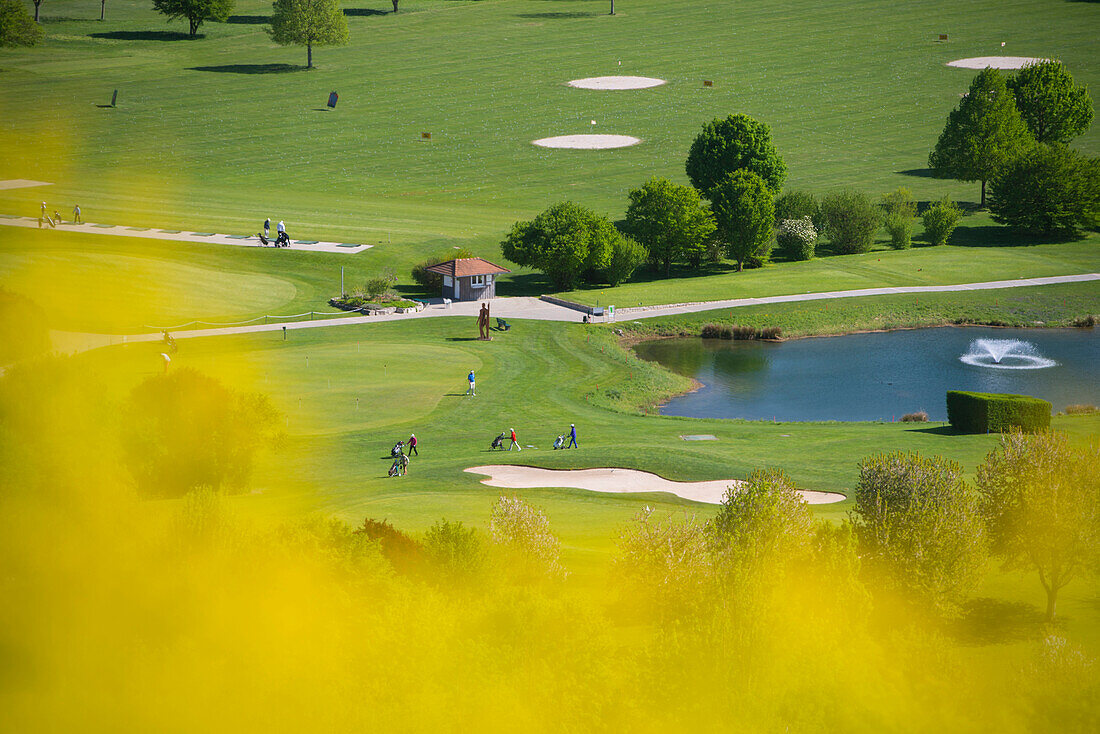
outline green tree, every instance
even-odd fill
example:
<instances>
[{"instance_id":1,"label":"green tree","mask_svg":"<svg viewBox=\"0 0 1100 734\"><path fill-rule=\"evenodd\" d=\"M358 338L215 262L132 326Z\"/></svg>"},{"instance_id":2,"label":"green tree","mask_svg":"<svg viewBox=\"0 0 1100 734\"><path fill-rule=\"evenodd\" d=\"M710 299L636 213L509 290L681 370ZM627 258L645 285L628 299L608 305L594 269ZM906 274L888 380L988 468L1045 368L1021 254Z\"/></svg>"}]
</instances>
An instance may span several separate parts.
<instances>
[{"instance_id":1,"label":"green tree","mask_svg":"<svg viewBox=\"0 0 1100 734\"><path fill-rule=\"evenodd\" d=\"M273 5L273 15L268 33L275 42L281 45L307 45L307 68L312 68L312 46L325 46L346 45L349 35L347 21L336 0L274 0Z\"/></svg>"},{"instance_id":2,"label":"green tree","mask_svg":"<svg viewBox=\"0 0 1100 734\"><path fill-rule=\"evenodd\" d=\"M1041 143L1066 143L1085 132L1093 120L1094 112L1091 99L1086 87L1075 84L1071 74L1062 61L1048 60L1027 66L1007 80L1007 86L1013 94L1017 108L1035 139Z\"/></svg>"},{"instance_id":3,"label":"green tree","mask_svg":"<svg viewBox=\"0 0 1100 734\"><path fill-rule=\"evenodd\" d=\"M881 573L884 581L908 590L940 610L950 610L976 586L985 562L984 532L976 493L961 480L962 469L959 465L939 457L925 458L918 453L895 453L868 457L860 463L853 518L865 563Z\"/></svg>"},{"instance_id":4,"label":"green tree","mask_svg":"<svg viewBox=\"0 0 1100 734\"><path fill-rule=\"evenodd\" d=\"M583 206L570 202L562 202L551 207L538 215L534 220L517 222L501 245L503 256L512 262L542 270L559 290L572 290L584 278L592 279L610 264L614 242L623 237L608 220Z\"/></svg>"},{"instance_id":5,"label":"green tree","mask_svg":"<svg viewBox=\"0 0 1100 734\"><path fill-rule=\"evenodd\" d=\"M861 192L847 190L826 195L821 202L821 216L824 223L824 233L829 238L833 251L838 254L855 254L869 251L874 243L874 236L882 221L882 211L869 196Z\"/></svg>"},{"instance_id":6,"label":"green tree","mask_svg":"<svg viewBox=\"0 0 1100 734\"><path fill-rule=\"evenodd\" d=\"M894 191L882 196L882 207L885 213L885 227L891 238L891 246L895 249L907 249L911 244L913 220L917 213L916 202L907 188L899 188Z\"/></svg>"},{"instance_id":7,"label":"green tree","mask_svg":"<svg viewBox=\"0 0 1100 734\"><path fill-rule=\"evenodd\" d=\"M44 34L40 26L36 23L39 4L35 4L36 17L32 20L20 0L0 0L0 47L32 46L42 40Z\"/></svg>"},{"instance_id":8,"label":"green tree","mask_svg":"<svg viewBox=\"0 0 1100 734\"><path fill-rule=\"evenodd\" d=\"M922 216L922 221L927 238L932 245L945 245L962 215L962 211L956 203L952 202L945 196L942 200L929 207Z\"/></svg>"},{"instance_id":9,"label":"green tree","mask_svg":"<svg viewBox=\"0 0 1100 734\"><path fill-rule=\"evenodd\" d=\"M1025 233L1075 235L1082 228L1095 226L1100 219L1100 159L1087 157L1061 144L1039 145L1006 165L991 181L990 209L995 221Z\"/></svg>"},{"instance_id":10,"label":"green tree","mask_svg":"<svg viewBox=\"0 0 1100 734\"><path fill-rule=\"evenodd\" d=\"M767 254L771 239L774 222L774 202L763 179L754 172L742 169L732 173L710 191L709 196L720 236L725 243L727 254L738 263L738 271L742 271L745 261L751 258L763 259Z\"/></svg>"},{"instance_id":11,"label":"green tree","mask_svg":"<svg viewBox=\"0 0 1100 734\"><path fill-rule=\"evenodd\" d=\"M612 286L616 286L628 280L637 268L647 259L648 255L646 248L630 237L619 236L612 239L610 256L607 264L603 269L604 280Z\"/></svg>"},{"instance_id":12,"label":"green tree","mask_svg":"<svg viewBox=\"0 0 1100 734\"><path fill-rule=\"evenodd\" d=\"M652 261L664 268L667 278L673 262L701 262L705 254L707 240L716 228L713 216L702 202L696 189L671 182L663 178L653 177L642 186L629 192L630 203L627 210L624 229L646 247Z\"/></svg>"},{"instance_id":13,"label":"green tree","mask_svg":"<svg viewBox=\"0 0 1100 734\"><path fill-rule=\"evenodd\" d=\"M708 198L712 189L725 180L728 175L739 170L752 171L761 177L772 195L778 193L787 173L787 168L771 139L769 126L746 115L738 114L704 124L702 131L692 143L686 163L686 173L692 185Z\"/></svg>"},{"instance_id":14,"label":"green tree","mask_svg":"<svg viewBox=\"0 0 1100 734\"><path fill-rule=\"evenodd\" d=\"M484 547L479 534L475 528L465 527L461 521L451 522L444 519L437 522L424 533L423 550L425 557L447 576L454 580L470 579L481 571L485 558Z\"/></svg>"},{"instance_id":15,"label":"green tree","mask_svg":"<svg viewBox=\"0 0 1100 734\"><path fill-rule=\"evenodd\" d=\"M179 497L198 487L242 489L250 478L255 452L275 439L278 414L264 395L233 392L217 380L189 368L150 378L135 388L124 411L126 431L124 446L129 466L140 487L146 494L157 497Z\"/></svg>"},{"instance_id":16,"label":"green tree","mask_svg":"<svg viewBox=\"0 0 1100 734\"><path fill-rule=\"evenodd\" d=\"M929 165L938 175L965 181L981 181L981 207L986 205L986 184L1005 163L1025 150L1034 140L1019 112L1000 72L987 67L974 78L966 95L948 117L946 125L929 157Z\"/></svg>"},{"instance_id":17,"label":"green tree","mask_svg":"<svg viewBox=\"0 0 1100 734\"><path fill-rule=\"evenodd\" d=\"M520 498L500 496L490 511L489 531L492 542L502 553L516 575L528 578L563 578L567 573L560 563L560 540L551 532L549 519L542 511Z\"/></svg>"},{"instance_id":18,"label":"green tree","mask_svg":"<svg viewBox=\"0 0 1100 734\"><path fill-rule=\"evenodd\" d=\"M170 21L185 17L189 23L189 36L195 37L200 26L205 20L222 21L226 20L232 11L234 6L233 0L153 0L152 5L156 11L167 16Z\"/></svg>"},{"instance_id":19,"label":"green tree","mask_svg":"<svg viewBox=\"0 0 1100 734\"><path fill-rule=\"evenodd\" d=\"M1001 447L990 454L977 473L977 485L981 498L981 511L987 525L993 551L1002 557L1007 569L1028 569L1036 571L1047 596L1046 618L1049 622L1055 619L1058 594L1066 585L1096 569L1100 559L1100 459L1100 448L1096 444L1080 448L1071 446L1065 434L1054 432L1028 434L1014 431L1001 436Z\"/></svg>"}]
</instances>

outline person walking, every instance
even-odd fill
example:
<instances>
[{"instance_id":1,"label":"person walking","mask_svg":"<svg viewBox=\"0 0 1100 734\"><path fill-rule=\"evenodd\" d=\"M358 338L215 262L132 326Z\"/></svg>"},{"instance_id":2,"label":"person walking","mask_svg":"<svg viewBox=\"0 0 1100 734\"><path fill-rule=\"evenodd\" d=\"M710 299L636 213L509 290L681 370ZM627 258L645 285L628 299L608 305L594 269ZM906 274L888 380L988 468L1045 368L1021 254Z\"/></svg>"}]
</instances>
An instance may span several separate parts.
<instances>
[{"instance_id":1,"label":"person walking","mask_svg":"<svg viewBox=\"0 0 1100 734\"><path fill-rule=\"evenodd\" d=\"M467 377L469 385L468 389L466 394L472 396L476 396L475 383L475 374L473 370L471 370Z\"/></svg>"},{"instance_id":2,"label":"person walking","mask_svg":"<svg viewBox=\"0 0 1100 734\"><path fill-rule=\"evenodd\" d=\"M81 215L81 210L78 204L74 205L73 214L73 224L79 224L83 223Z\"/></svg>"},{"instance_id":3,"label":"person walking","mask_svg":"<svg viewBox=\"0 0 1100 734\"><path fill-rule=\"evenodd\" d=\"M578 448L577 439L577 434L575 424L571 424L570 437L570 444L565 448Z\"/></svg>"},{"instance_id":4,"label":"person walking","mask_svg":"<svg viewBox=\"0 0 1100 734\"><path fill-rule=\"evenodd\" d=\"M517 437L514 427L510 429L511 437L511 443L508 449L511 452L513 445L518 449L516 450L522 451L522 447L518 444Z\"/></svg>"},{"instance_id":5,"label":"person walking","mask_svg":"<svg viewBox=\"0 0 1100 734\"><path fill-rule=\"evenodd\" d=\"M263 228L265 239L270 239L270 231L271 221L269 217L267 217L263 225Z\"/></svg>"},{"instance_id":6,"label":"person walking","mask_svg":"<svg viewBox=\"0 0 1100 734\"><path fill-rule=\"evenodd\" d=\"M40 215L38 219L38 226L40 229L43 225L44 220L48 219L47 210L47 204L44 200L41 203Z\"/></svg>"},{"instance_id":7,"label":"person walking","mask_svg":"<svg viewBox=\"0 0 1100 734\"><path fill-rule=\"evenodd\" d=\"M411 434L408 443L409 451L409 455L418 455L417 446L418 441L414 434Z\"/></svg>"},{"instance_id":8,"label":"person walking","mask_svg":"<svg viewBox=\"0 0 1100 734\"><path fill-rule=\"evenodd\" d=\"M285 225L283 220L280 220L277 225L277 234L285 233Z\"/></svg>"}]
</instances>

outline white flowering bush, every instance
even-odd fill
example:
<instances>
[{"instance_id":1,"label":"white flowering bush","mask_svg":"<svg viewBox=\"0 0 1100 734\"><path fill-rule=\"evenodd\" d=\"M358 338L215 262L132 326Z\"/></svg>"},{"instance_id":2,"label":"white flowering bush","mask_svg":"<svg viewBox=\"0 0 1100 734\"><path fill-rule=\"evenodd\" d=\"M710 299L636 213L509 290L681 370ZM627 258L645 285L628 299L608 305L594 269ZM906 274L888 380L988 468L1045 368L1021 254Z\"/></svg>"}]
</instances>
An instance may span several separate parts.
<instances>
[{"instance_id":1,"label":"white flowering bush","mask_svg":"<svg viewBox=\"0 0 1100 734\"><path fill-rule=\"evenodd\" d=\"M814 257L818 233L809 216L805 216L799 219L786 219L781 222L778 228L776 237L779 248L783 254L792 260L808 260Z\"/></svg>"},{"instance_id":2,"label":"white flowering bush","mask_svg":"<svg viewBox=\"0 0 1100 734\"><path fill-rule=\"evenodd\" d=\"M543 512L520 498L501 496L491 510L489 529L492 541L515 566L515 570L531 575L558 578L566 576L560 562L560 540L551 532L549 520Z\"/></svg>"}]
</instances>

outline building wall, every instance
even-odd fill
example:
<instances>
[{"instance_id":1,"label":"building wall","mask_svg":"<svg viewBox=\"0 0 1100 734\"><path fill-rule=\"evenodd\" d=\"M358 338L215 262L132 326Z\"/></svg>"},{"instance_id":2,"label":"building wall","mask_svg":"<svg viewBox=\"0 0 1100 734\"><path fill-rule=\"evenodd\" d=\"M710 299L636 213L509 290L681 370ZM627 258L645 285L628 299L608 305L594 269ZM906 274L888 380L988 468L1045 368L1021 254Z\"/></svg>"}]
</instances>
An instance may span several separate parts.
<instances>
[{"instance_id":1,"label":"building wall","mask_svg":"<svg viewBox=\"0 0 1100 734\"><path fill-rule=\"evenodd\" d=\"M471 301L495 299L495 275L483 287L475 288L472 283L472 278L468 276L455 279L458 286L458 294L452 300ZM450 297L445 294L444 297Z\"/></svg>"}]
</instances>

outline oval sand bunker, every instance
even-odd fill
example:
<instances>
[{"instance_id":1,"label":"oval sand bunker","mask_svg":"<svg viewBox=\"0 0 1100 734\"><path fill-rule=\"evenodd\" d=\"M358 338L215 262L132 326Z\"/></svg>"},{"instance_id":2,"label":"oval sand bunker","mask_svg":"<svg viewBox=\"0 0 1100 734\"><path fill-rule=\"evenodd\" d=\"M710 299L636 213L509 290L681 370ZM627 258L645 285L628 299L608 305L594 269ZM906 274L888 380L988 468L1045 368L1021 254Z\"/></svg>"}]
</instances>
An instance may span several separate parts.
<instances>
[{"instance_id":1,"label":"oval sand bunker","mask_svg":"<svg viewBox=\"0 0 1100 734\"><path fill-rule=\"evenodd\" d=\"M624 90L648 88L662 85L666 83L664 79L636 76L603 76L569 81L567 85L578 88L600 90Z\"/></svg>"},{"instance_id":2,"label":"oval sand bunker","mask_svg":"<svg viewBox=\"0 0 1100 734\"><path fill-rule=\"evenodd\" d=\"M630 136L620 135L580 134L545 138L532 141L535 146L550 148L587 149L608 149L626 147L640 143L640 139Z\"/></svg>"},{"instance_id":3,"label":"oval sand bunker","mask_svg":"<svg viewBox=\"0 0 1100 734\"><path fill-rule=\"evenodd\" d=\"M482 482L489 486L515 489L561 487L576 488L611 493L667 492L689 500L720 505L728 488L743 483L738 480L716 480L696 482L678 482L665 479L657 475L637 470L617 468L602 468L579 470L555 470L515 465L488 465L468 468L465 472L488 475ZM841 493L799 490L808 504L825 504L843 501L847 498Z\"/></svg>"},{"instance_id":4,"label":"oval sand bunker","mask_svg":"<svg viewBox=\"0 0 1100 734\"><path fill-rule=\"evenodd\" d=\"M988 67L1005 70L1018 69L1048 60L1043 58L1035 57L1000 56L988 56L986 57L974 57L947 62L947 66L970 69L983 69Z\"/></svg>"}]
</instances>

